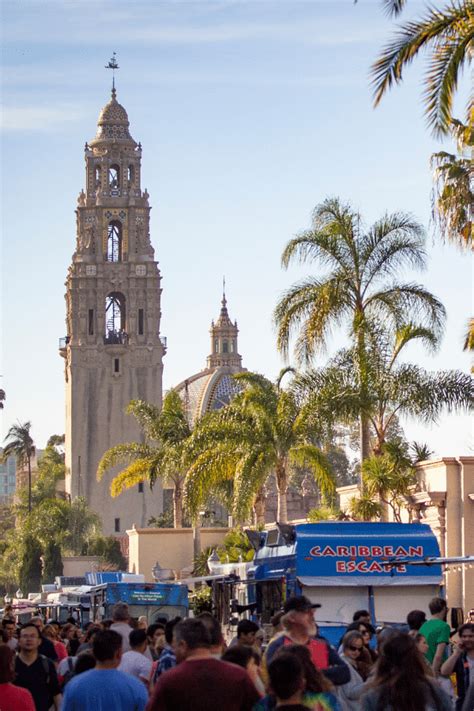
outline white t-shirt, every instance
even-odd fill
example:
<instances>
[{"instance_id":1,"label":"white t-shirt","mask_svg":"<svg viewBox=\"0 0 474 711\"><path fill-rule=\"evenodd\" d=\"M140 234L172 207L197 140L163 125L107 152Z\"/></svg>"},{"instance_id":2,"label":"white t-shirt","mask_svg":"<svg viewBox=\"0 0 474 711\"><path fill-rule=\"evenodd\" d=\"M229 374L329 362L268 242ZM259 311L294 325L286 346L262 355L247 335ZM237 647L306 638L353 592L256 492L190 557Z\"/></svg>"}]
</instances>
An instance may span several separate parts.
<instances>
[{"instance_id":1,"label":"white t-shirt","mask_svg":"<svg viewBox=\"0 0 474 711\"><path fill-rule=\"evenodd\" d=\"M129 635L132 629L126 622L115 622L111 625L110 629L118 633L122 636L123 643L122 647L122 651L126 652L130 650Z\"/></svg>"},{"instance_id":2,"label":"white t-shirt","mask_svg":"<svg viewBox=\"0 0 474 711\"><path fill-rule=\"evenodd\" d=\"M139 679L143 679L148 681L151 672L152 662L143 654L132 650L124 653L122 656L121 662L118 668L118 670L131 675Z\"/></svg>"}]
</instances>

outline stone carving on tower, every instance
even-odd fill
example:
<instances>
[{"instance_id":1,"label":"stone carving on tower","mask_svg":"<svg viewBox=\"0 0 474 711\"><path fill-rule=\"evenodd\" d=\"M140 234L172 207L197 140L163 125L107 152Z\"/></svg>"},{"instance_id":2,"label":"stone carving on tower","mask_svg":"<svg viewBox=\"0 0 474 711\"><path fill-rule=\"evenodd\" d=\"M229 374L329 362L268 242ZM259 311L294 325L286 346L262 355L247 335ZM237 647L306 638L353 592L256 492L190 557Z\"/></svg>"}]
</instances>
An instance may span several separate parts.
<instances>
[{"instance_id":1,"label":"stone carving on tower","mask_svg":"<svg viewBox=\"0 0 474 711\"><path fill-rule=\"evenodd\" d=\"M102 519L104 534L124 534L127 528L146 525L149 517L162 511L162 491L158 483L151 494L148 485L139 484L116 498L110 497L110 482L117 470L110 472L99 483L96 478L97 465L106 450L118 443L140 441L140 431L133 417L124 413L128 403L137 397L161 406L163 358L166 350L164 339L160 339L160 274L149 235L150 208L148 192L141 189L141 145L130 136L128 113L117 100L114 84L111 98L99 115L97 134L85 147L86 187L79 193L77 208L77 243L66 281L67 335L61 344L60 352L65 359L66 396L66 490L74 497L83 496Z\"/></svg>"}]
</instances>

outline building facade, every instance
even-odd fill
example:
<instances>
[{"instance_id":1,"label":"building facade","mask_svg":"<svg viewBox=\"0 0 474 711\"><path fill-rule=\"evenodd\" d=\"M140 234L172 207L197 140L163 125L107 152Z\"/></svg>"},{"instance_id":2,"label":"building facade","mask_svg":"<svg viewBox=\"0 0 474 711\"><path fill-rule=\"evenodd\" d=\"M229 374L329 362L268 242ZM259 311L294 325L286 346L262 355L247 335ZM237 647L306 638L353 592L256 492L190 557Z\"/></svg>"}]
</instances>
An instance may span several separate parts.
<instances>
[{"instance_id":1,"label":"building facade","mask_svg":"<svg viewBox=\"0 0 474 711\"><path fill-rule=\"evenodd\" d=\"M83 496L102 519L104 533L121 535L134 524L144 526L150 516L162 511L162 492L158 483L151 494L143 483L113 499L110 495L110 482L119 469L112 470L99 482L96 477L98 463L106 450L119 443L140 441L140 430L133 417L124 412L131 399L142 399L161 406L163 358L166 350L164 339L160 339L160 274L149 235L150 206L148 192L141 187L141 168L142 148L130 135L127 111L118 103L114 87L111 99L101 111L95 138L85 145L85 189L79 193L77 209L77 241L66 281L67 335L60 343L60 353L65 360L66 402L66 491L73 497Z\"/></svg>"},{"instance_id":2,"label":"building facade","mask_svg":"<svg viewBox=\"0 0 474 711\"><path fill-rule=\"evenodd\" d=\"M0 463L0 504L8 504L12 502L16 488L16 473L17 469L16 464L16 459L14 455L10 455L6 461Z\"/></svg>"}]
</instances>

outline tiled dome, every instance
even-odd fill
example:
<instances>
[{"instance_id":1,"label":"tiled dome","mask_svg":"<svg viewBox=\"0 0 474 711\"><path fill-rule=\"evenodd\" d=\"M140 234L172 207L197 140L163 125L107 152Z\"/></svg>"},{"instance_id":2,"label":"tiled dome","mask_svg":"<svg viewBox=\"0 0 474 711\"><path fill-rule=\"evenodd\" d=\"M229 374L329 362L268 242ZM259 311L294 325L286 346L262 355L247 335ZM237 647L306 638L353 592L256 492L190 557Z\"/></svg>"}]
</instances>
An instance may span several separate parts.
<instances>
[{"instance_id":1,"label":"tiled dome","mask_svg":"<svg viewBox=\"0 0 474 711\"><path fill-rule=\"evenodd\" d=\"M113 89L111 99L100 112L98 122L98 128L96 136L90 143L91 146L106 142L120 142L131 143L135 146L136 144L129 132L129 121L127 113L125 109L121 104L117 102L115 89Z\"/></svg>"}]
</instances>

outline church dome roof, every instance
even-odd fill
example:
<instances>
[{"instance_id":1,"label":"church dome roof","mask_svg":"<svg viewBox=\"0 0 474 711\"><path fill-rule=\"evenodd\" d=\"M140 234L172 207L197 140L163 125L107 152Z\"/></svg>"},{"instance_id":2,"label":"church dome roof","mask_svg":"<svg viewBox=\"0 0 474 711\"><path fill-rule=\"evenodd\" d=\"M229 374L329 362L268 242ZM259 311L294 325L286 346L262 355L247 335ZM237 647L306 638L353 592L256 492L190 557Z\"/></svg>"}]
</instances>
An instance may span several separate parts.
<instances>
[{"instance_id":1,"label":"church dome roof","mask_svg":"<svg viewBox=\"0 0 474 711\"><path fill-rule=\"evenodd\" d=\"M103 108L100 113L98 121L98 125L111 124L124 125L128 127L129 123L128 115L124 107L113 97Z\"/></svg>"},{"instance_id":2,"label":"church dome roof","mask_svg":"<svg viewBox=\"0 0 474 711\"><path fill-rule=\"evenodd\" d=\"M136 144L129 132L129 120L128 115L125 109L116 99L116 92L113 88L110 101L104 106L99 115L98 122L98 128L96 136L90 143L91 146L110 141L131 143L135 146Z\"/></svg>"},{"instance_id":3,"label":"church dome roof","mask_svg":"<svg viewBox=\"0 0 474 711\"><path fill-rule=\"evenodd\" d=\"M234 373L241 372L245 369L228 366L222 366L215 369L207 369L190 377L178 385L176 389L183 400L189 421L193 424L207 412L220 409L229 403L232 399L241 389L237 381L232 377Z\"/></svg>"}]
</instances>

